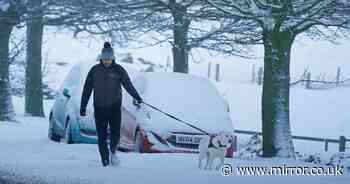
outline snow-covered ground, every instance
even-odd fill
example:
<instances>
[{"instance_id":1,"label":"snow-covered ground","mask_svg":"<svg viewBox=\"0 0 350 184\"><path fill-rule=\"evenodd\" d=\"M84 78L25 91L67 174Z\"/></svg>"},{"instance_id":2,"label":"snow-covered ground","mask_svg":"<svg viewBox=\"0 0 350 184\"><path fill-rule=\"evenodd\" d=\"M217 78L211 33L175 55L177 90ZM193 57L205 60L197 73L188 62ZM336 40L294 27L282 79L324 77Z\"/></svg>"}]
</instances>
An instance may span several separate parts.
<instances>
[{"instance_id":1,"label":"snow-covered ground","mask_svg":"<svg viewBox=\"0 0 350 184\"><path fill-rule=\"evenodd\" d=\"M22 112L23 99L15 98L18 123L0 122L0 143L1 147L0 156L0 175L4 178L12 176L12 180L21 181L25 183L93 183L165 183L173 184L182 183L239 183L243 182L248 183L259 183L263 182L274 183L315 183L319 184L328 183L348 183L350 175L340 176L279 176L269 177L267 176L253 177L233 175L227 176L222 176L220 172L216 171L201 170L197 168L197 154L144 154L117 152L120 156L122 163L120 167L116 168L109 167L105 168L101 166L98 153L97 145L89 144L76 144L70 145L63 143L56 143L51 141L47 138L48 120L45 118L39 118L24 116ZM288 160L268 159L246 160L226 159L226 163L234 166L281 166L285 164L289 166L314 166L312 165ZM49 107L51 103L49 100L44 106Z\"/></svg>"},{"instance_id":2,"label":"snow-covered ground","mask_svg":"<svg viewBox=\"0 0 350 184\"><path fill-rule=\"evenodd\" d=\"M96 145L88 144L80 144L68 145L64 143L54 143L47 138L48 122L47 118L37 118L23 115L23 99L14 97L14 102L18 123L0 122L0 143L1 147L0 156L0 177L11 177L26 183L36 183L40 182L47 183L114 183L118 182L125 183L234 183L238 182L253 183L268 182L273 184L282 182L293 183L348 183L350 176L278 176L270 177L266 176L254 177L232 175L223 177L219 171L198 170L197 165L197 154L142 154L118 152L123 164L118 168L102 168ZM235 128L255 129L259 127L250 122L259 122L259 107L257 103L259 91L252 85L240 85L239 89L231 88L235 95L230 95L230 90L226 88L234 118L240 120L235 122ZM308 164L289 160L269 159L256 159L250 160L226 159L225 163L235 166L263 166L268 167L285 165L289 166L315 166ZM325 132L308 131L313 121L309 120L307 130L302 130L303 120L297 121L296 125L291 127L301 133L312 132L313 136L321 135L336 136L335 130L327 134L327 127L321 126L319 130ZM332 104L321 93L317 95L310 95L305 97L323 100L328 104L317 104L317 108L328 107ZM348 93L350 89L336 89L334 96ZM301 97L305 96L305 92L301 95L297 93L302 89L294 89L291 97ZM52 101L45 101L45 109L47 115L52 104ZM304 103L304 111L311 111L312 104ZM318 115L328 112L329 116L332 111L327 109ZM300 98L294 105L298 105L298 101L303 102ZM329 100L334 98L328 94ZM337 127L336 123L330 125Z\"/></svg>"}]
</instances>

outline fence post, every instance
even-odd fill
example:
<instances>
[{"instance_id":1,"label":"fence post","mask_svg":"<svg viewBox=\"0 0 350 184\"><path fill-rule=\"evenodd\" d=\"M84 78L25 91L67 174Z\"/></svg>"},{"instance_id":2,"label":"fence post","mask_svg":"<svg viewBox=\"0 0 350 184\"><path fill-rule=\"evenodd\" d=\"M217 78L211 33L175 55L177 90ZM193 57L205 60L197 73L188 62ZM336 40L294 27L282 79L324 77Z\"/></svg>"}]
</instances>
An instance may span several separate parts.
<instances>
[{"instance_id":1,"label":"fence post","mask_svg":"<svg viewBox=\"0 0 350 184\"><path fill-rule=\"evenodd\" d=\"M328 149L328 139L326 137L325 142L325 150L327 153Z\"/></svg>"},{"instance_id":2,"label":"fence post","mask_svg":"<svg viewBox=\"0 0 350 184\"><path fill-rule=\"evenodd\" d=\"M216 66L216 81L218 81L219 83L220 79L220 64L217 63Z\"/></svg>"},{"instance_id":3,"label":"fence post","mask_svg":"<svg viewBox=\"0 0 350 184\"><path fill-rule=\"evenodd\" d=\"M340 136L339 139L339 152L345 152L346 144L346 140L345 136Z\"/></svg>"},{"instance_id":4,"label":"fence post","mask_svg":"<svg viewBox=\"0 0 350 184\"><path fill-rule=\"evenodd\" d=\"M253 63L252 74L252 82L254 85L256 76L255 69L256 65L254 64Z\"/></svg>"},{"instance_id":5,"label":"fence post","mask_svg":"<svg viewBox=\"0 0 350 184\"><path fill-rule=\"evenodd\" d=\"M323 72L322 79L321 81L326 82L326 74L324 73Z\"/></svg>"},{"instance_id":6,"label":"fence post","mask_svg":"<svg viewBox=\"0 0 350 184\"><path fill-rule=\"evenodd\" d=\"M262 85L263 81L263 69L261 66L258 71L258 85Z\"/></svg>"},{"instance_id":7,"label":"fence post","mask_svg":"<svg viewBox=\"0 0 350 184\"><path fill-rule=\"evenodd\" d=\"M307 73L308 73L308 68L306 68L303 73L301 77L300 76L300 80L303 80L300 82L300 86L303 86L307 83L305 81Z\"/></svg>"},{"instance_id":8,"label":"fence post","mask_svg":"<svg viewBox=\"0 0 350 184\"><path fill-rule=\"evenodd\" d=\"M341 67L338 67L337 70L336 83L336 85L339 85L340 81L341 69Z\"/></svg>"},{"instance_id":9,"label":"fence post","mask_svg":"<svg viewBox=\"0 0 350 184\"><path fill-rule=\"evenodd\" d=\"M211 72L211 62L209 62L208 65L208 73L207 74L208 78L210 78Z\"/></svg>"},{"instance_id":10,"label":"fence post","mask_svg":"<svg viewBox=\"0 0 350 184\"><path fill-rule=\"evenodd\" d=\"M306 85L306 89L310 89L311 77L311 73L309 72L308 71Z\"/></svg>"}]
</instances>

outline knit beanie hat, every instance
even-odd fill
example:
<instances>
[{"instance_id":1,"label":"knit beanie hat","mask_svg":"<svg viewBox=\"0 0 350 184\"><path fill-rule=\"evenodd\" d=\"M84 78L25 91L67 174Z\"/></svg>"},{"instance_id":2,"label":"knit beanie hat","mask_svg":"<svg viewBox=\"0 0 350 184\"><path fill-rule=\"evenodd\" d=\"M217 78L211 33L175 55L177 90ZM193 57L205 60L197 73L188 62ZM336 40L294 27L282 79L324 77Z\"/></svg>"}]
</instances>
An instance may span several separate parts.
<instances>
[{"instance_id":1,"label":"knit beanie hat","mask_svg":"<svg viewBox=\"0 0 350 184\"><path fill-rule=\"evenodd\" d=\"M109 42L105 42L104 45L104 47L101 52L100 57L101 60L106 60L108 59L115 60L114 51Z\"/></svg>"}]
</instances>

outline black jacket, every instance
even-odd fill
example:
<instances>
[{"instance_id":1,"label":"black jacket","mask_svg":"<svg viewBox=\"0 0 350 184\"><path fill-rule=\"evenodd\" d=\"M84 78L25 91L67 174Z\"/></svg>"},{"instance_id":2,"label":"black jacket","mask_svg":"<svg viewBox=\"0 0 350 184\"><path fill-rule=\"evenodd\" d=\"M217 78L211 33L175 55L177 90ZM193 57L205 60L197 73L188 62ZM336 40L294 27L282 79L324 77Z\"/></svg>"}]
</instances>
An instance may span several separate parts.
<instances>
[{"instance_id":1,"label":"black jacket","mask_svg":"<svg viewBox=\"0 0 350 184\"><path fill-rule=\"evenodd\" d=\"M122 99L122 93L121 84L132 97L138 101L142 100L138 93L131 82L129 77L125 69L121 66L113 61L113 63L109 67L105 67L102 63L97 64L90 69L86 78L83 90L81 101L81 107L80 105L81 110L85 111L87 105L93 89L95 94L93 95L94 101L94 106L100 107L104 107L109 106L117 102L121 103Z\"/></svg>"}]
</instances>

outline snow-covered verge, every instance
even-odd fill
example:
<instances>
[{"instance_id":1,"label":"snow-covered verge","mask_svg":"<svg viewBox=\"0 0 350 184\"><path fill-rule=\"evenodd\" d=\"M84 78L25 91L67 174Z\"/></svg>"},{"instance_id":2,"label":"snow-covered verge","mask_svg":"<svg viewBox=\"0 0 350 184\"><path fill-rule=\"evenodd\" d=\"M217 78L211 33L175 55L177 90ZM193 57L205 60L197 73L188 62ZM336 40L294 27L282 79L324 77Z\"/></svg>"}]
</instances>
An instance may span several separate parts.
<instances>
[{"instance_id":1,"label":"snow-covered verge","mask_svg":"<svg viewBox=\"0 0 350 184\"><path fill-rule=\"evenodd\" d=\"M18 182L27 183L117 183L218 183L261 183L262 177L249 177L233 175L229 176L222 176L220 172L216 171L200 170L197 167L197 154L143 154L118 152L122 162L120 168L102 167L99 158L97 145L89 144L78 144L68 145L64 143L57 143L49 141L47 137L48 122L47 118L38 118L23 115L23 99L15 98L14 101L18 123L0 122L0 143L1 147L0 156L0 177L5 178L10 178ZM348 183L350 176L324 176L320 177L304 176L289 176L263 177L264 182L273 183L340 183ZM233 159L226 159L225 162L234 166L264 166L268 167L275 166L281 166L285 164L289 166L315 166L310 164L288 160L268 159L263 159L258 159L245 160ZM53 101L45 101L45 107L46 113Z\"/></svg>"}]
</instances>

